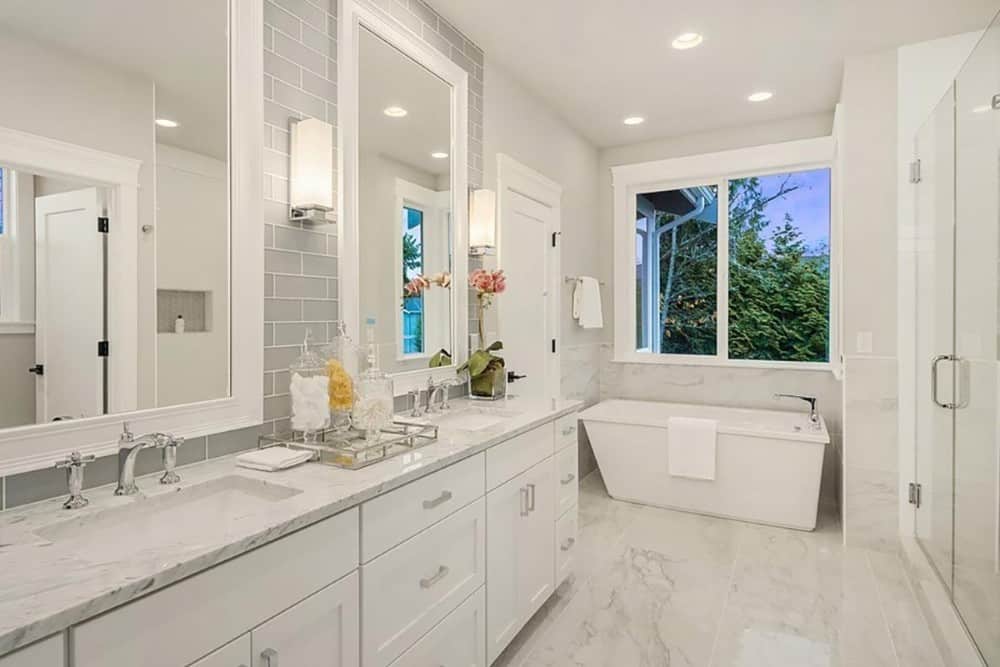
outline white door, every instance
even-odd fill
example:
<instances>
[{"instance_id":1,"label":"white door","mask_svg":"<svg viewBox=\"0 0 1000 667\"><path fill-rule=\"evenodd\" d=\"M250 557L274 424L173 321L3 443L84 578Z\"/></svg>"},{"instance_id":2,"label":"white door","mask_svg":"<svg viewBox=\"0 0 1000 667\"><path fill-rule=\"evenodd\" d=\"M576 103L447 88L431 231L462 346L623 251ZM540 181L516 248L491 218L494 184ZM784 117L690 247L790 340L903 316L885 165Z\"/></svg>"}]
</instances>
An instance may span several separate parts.
<instances>
[{"instance_id":1,"label":"white door","mask_svg":"<svg viewBox=\"0 0 1000 667\"><path fill-rule=\"evenodd\" d=\"M43 366L43 374L37 376L36 419L42 423L61 417L91 417L104 413L105 360L98 356L98 342L104 339L104 235L98 231L98 218L101 214L100 196L96 187L40 197L35 199L36 231L36 364Z\"/></svg>"},{"instance_id":2,"label":"white door","mask_svg":"<svg viewBox=\"0 0 1000 667\"><path fill-rule=\"evenodd\" d=\"M528 513L522 522L518 545L519 593L519 610L522 618L525 622L537 611L554 590L555 526L555 504L553 458L548 458L524 474L524 482L528 492Z\"/></svg>"},{"instance_id":3,"label":"white door","mask_svg":"<svg viewBox=\"0 0 1000 667\"><path fill-rule=\"evenodd\" d=\"M520 560L517 556L520 543L520 532L523 520L527 516L528 494L523 475L511 480L487 494L487 525L486 554L487 570L486 574L487 590L487 663L492 664L521 628L521 617L518 602L518 587Z\"/></svg>"},{"instance_id":4,"label":"white door","mask_svg":"<svg viewBox=\"0 0 1000 667\"><path fill-rule=\"evenodd\" d=\"M256 628L251 632L254 667L351 667L357 667L360 659L359 648L359 578L357 572L353 572Z\"/></svg>"},{"instance_id":5,"label":"white door","mask_svg":"<svg viewBox=\"0 0 1000 667\"><path fill-rule=\"evenodd\" d=\"M497 299L499 339L504 343L503 355L509 372L525 376L508 387L512 395L530 398L553 398L559 395L558 335L559 275L560 187L544 177L505 156L499 156L498 264L508 276L506 292Z\"/></svg>"},{"instance_id":6,"label":"white door","mask_svg":"<svg viewBox=\"0 0 1000 667\"><path fill-rule=\"evenodd\" d=\"M250 667L252 662L251 636L249 632L192 664L190 667Z\"/></svg>"}]
</instances>

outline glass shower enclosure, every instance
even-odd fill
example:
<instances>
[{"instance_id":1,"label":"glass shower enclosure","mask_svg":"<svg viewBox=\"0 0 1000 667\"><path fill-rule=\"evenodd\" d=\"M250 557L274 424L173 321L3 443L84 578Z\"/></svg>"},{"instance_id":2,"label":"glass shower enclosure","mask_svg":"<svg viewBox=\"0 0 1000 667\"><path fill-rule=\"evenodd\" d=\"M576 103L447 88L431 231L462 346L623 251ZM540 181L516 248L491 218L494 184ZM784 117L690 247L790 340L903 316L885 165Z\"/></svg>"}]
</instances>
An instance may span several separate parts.
<instances>
[{"instance_id":1,"label":"glass shower enclosure","mask_svg":"<svg viewBox=\"0 0 1000 667\"><path fill-rule=\"evenodd\" d=\"M1000 25L992 24L914 140L917 165L913 173L916 216L916 445L917 485L911 489L917 539L944 584L957 611L987 665L1000 667L1000 457L1000 244Z\"/></svg>"}]
</instances>

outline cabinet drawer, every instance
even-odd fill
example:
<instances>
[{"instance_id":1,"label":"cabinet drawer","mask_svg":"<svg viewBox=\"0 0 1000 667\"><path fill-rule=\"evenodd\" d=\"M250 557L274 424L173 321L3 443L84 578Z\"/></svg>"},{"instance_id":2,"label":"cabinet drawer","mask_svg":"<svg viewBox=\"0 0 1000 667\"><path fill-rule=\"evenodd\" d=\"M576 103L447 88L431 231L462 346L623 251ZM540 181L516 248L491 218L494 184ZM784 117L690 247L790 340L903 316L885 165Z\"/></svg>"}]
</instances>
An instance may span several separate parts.
<instances>
[{"instance_id":1,"label":"cabinet drawer","mask_svg":"<svg viewBox=\"0 0 1000 667\"><path fill-rule=\"evenodd\" d=\"M59 634L37 642L27 647L10 654L0 657L0 667L61 667L65 664L64 649L64 635Z\"/></svg>"},{"instance_id":2,"label":"cabinet drawer","mask_svg":"<svg viewBox=\"0 0 1000 667\"><path fill-rule=\"evenodd\" d=\"M146 667L175 667L188 664L243 634L260 623L318 591L357 567L358 557L358 511L353 509L313 525L77 626L74 634L75 667L106 667L110 665L142 665Z\"/></svg>"},{"instance_id":3,"label":"cabinet drawer","mask_svg":"<svg viewBox=\"0 0 1000 667\"><path fill-rule=\"evenodd\" d=\"M560 450L571 445L577 445L578 441L578 413L575 412L561 417L555 421L555 450Z\"/></svg>"},{"instance_id":4,"label":"cabinet drawer","mask_svg":"<svg viewBox=\"0 0 1000 667\"><path fill-rule=\"evenodd\" d=\"M485 588L481 587L454 611L394 662L390 667L435 667L439 666L485 667Z\"/></svg>"},{"instance_id":5,"label":"cabinet drawer","mask_svg":"<svg viewBox=\"0 0 1000 667\"><path fill-rule=\"evenodd\" d=\"M577 504L578 498L578 449L575 445L561 450L555 457L555 477L556 517L562 516L566 511Z\"/></svg>"},{"instance_id":6,"label":"cabinet drawer","mask_svg":"<svg viewBox=\"0 0 1000 667\"><path fill-rule=\"evenodd\" d=\"M548 423L493 447L486 452L486 484L487 490L495 488L552 455L554 451L553 440L554 427L552 423Z\"/></svg>"},{"instance_id":7,"label":"cabinet drawer","mask_svg":"<svg viewBox=\"0 0 1000 667\"><path fill-rule=\"evenodd\" d=\"M484 583L485 500L481 498L362 567L362 664L366 667L384 667L398 657Z\"/></svg>"},{"instance_id":8,"label":"cabinet drawer","mask_svg":"<svg viewBox=\"0 0 1000 667\"><path fill-rule=\"evenodd\" d=\"M485 454L479 454L365 503L361 507L361 562L367 562L480 497L484 494Z\"/></svg>"},{"instance_id":9,"label":"cabinet drawer","mask_svg":"<svg viewBox=\"0 0 1000 667\"><path fill-rule=\"evenodd\" d=\"M578 527L577 507L575 505L556 522L555 561L555 586L559 586L569 575L573 570L576 559L575 555L577 549Z\"/></svg>"}]
</instances>

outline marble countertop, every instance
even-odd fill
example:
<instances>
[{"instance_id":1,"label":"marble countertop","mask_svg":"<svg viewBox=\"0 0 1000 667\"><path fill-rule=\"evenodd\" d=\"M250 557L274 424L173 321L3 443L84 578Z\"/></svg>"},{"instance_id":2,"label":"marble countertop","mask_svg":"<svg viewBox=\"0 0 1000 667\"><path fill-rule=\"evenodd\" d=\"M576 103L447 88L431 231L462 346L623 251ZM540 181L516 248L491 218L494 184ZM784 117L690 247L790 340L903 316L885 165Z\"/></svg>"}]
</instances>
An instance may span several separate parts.
<instances>
[{"instance_id":1,"label":"marble countertop","mask_svg":"<svg viewBox=\"0 0 1000 667\"><path fill-rule=\"evenodd\" d=\"M236 467L233 455L181 468L181 484L174 486L158 485L156 475L139 479L141 496L114 497L112 485L86 491L90 505L82 510L61 510L62 498L45 501L0 514L0 656L143 595L166 586L452 464L542 424L579 409L582 403L574 400L534 401L513 398L493 406L516 414L495 425L473 432L440 428L438 442L355 472L313 463L273 474ZM229 475L238 475L296 489L302 492L274 503L259 504L206 518L205 530L185 531L186 539L170 540L169 524L135 535L135 540L82 551L73 540L50 542L37 533L59 523L85 521L108 509L118 508ZM470 404L469 400L452 401L453 411Z\"/></svg>"}]
</instances>

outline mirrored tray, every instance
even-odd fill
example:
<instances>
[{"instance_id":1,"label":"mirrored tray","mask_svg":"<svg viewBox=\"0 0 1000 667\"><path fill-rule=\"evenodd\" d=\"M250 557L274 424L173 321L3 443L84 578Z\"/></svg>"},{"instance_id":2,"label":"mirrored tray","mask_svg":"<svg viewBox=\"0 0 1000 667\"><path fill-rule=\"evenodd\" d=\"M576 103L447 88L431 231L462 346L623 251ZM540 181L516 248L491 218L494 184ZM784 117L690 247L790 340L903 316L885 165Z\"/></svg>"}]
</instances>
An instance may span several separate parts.
<instances>
[{"instance_id":1,"label":"mirrored tray","mask_svg":"<svg viewBox=\"0 0 1000 667\"><path fill-rule=\"evenodd\" d=\"M433 443L438 439L438 426L433 424L417 424L395 421L382 430L379 437L369 442L360 430L337 431L330 429L320 432L317 444L305 444L301 431L259 436L259 449L278 446L309 450L315 453L312 460L329 465L354 470L403 454Z\"/></svg>"}]
</instances>

